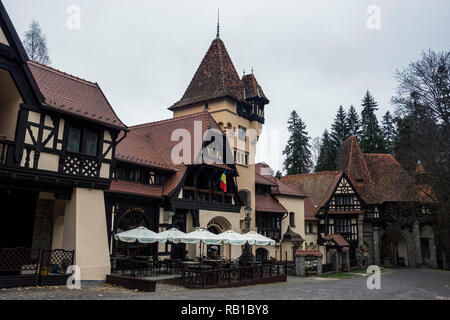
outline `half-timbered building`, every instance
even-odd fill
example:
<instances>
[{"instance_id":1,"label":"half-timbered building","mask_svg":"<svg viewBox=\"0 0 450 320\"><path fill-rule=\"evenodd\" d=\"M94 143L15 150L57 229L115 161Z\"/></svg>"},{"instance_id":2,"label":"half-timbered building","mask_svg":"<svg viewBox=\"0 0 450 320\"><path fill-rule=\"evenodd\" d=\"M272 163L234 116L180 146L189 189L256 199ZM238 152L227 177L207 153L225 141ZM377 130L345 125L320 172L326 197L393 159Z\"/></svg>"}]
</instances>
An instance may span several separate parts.
<instances>
[{"instance_id":1,"label":"half-timbered building","mask_svg":"<svg viewBox=\"0 0 450 320\"><path fill-rule=\"evenodd\" d=\"M222 160L232 155L225 134L206 110L195 114L130 127L127 135L118 146L116 154L117 163L115 176L110 189L106 194L106 202L109 237L118 232L142 225L156 232L173 227L185 232L192 232L199 226L217 234L229 230L240 232L240 211L242 204L238 195L236 182L237 172L234 164L224 164ZM122 250L146 250L150 255L170 256L174 258L196 257L201 253L196 245L172 244L142 246L117 243L111 240L111 253L115 254ZM179 164L172 153L180 141L171 137L177 130L186 134L183 139L189 139L188 148L180 152L190 154ZM223 173L226 177L226 191L219 187ZM211 143L217 139L222 139L223 143L216 145L223 147L215 148ZM236 259L240 254L239 248L233 248L232 255ZM227 257L228 251L220 248L219 253Z\"/></svg>"},{"instance_id":2,"label":"half-timbered building","mask_svg":"<svg viewBox=\"0 0 450 320\"><path fill-rule=\"evenodd\" d=\"M103 279L110 268L105 216L104 191L109 187L114 170L114 155L118 136L127 128L116 115L97 84L79 78L29 60L27 55L2 3L0 2L0 205L2 231L0 235L0 248L23 247L42 249L60 249L75 250L75 263L81 267L83 279Z\"/></svg>"},{"instance_id":3,"label":"half-timbered building","mask_svg":"<svg viewBox=\"0 0 450 320\"><path fill-rule=\"evenodd\" d=\"M303 190L308 197L305 205L307 233L317 237L317 242L324 254L327 263L332 263L337 268L371 264L384 265L416 266L425 265L436 267L436 256L432 226L435 220L433 213L436 202L431 189L428 184L421 179L410 177L391 154L363 154L355 137L351 136L341 145L338 163L339 171L323 172L282 177L282 181ZM416 171L423 176L423 166Z\"/></svg>"}]
</instances>

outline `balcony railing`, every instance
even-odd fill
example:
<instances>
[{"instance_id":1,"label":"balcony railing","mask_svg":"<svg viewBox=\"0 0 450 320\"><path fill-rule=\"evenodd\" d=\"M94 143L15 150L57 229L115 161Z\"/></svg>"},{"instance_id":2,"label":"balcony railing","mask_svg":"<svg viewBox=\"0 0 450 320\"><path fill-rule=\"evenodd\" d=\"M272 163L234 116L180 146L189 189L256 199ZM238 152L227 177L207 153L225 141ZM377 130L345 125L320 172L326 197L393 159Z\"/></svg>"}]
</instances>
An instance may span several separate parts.
<instances>
[{"instance_id":1,"label":"balcony railing","mask_svg":"<svg viewBox=\"0 0 450 320\"><path fill-rule=\"evenodd\" d=\"M262 235L272 239L278 241L281 239L281 229L279 228L271 228L257 227L257 232Z\"/></svg>"},{"instance_id":2,"label":"balcony railing","mask_svg":"<svg viewBox=\"0 0 450 320\"><path fill-rule=\"evenodd\" d=\"M0 140L0 165L5 165L7 164L8 156L8 152L12 152L10 151L14 149L13 148L14 142L7 140Z\"/></svg>"},{"instance_id":3,"label":"balcony railing","mask_svg":"<svg viewBox=\"0 0 450 320\"><path fill-rule=\"evenodd\" d=\"M63 174L74 175L74 176L95 178L99 177L100 170L101 164L97 157L79 154L67 154L66 156L60 159L60 165L59 172Z\"/></svg>"},{"instance_id":4,"label":"balcony railing","mask_svg":"<svg viewBox=\"0 0 450 320\"><path fill-rule=\"evenodd\" d=\"M205 189L197 189L197 190L193 187L183 187L183 199L188 200L210 203L232 204L232 199L235 193L226 193L218 191L212 191Z\"/></svg>"}]
</instances>

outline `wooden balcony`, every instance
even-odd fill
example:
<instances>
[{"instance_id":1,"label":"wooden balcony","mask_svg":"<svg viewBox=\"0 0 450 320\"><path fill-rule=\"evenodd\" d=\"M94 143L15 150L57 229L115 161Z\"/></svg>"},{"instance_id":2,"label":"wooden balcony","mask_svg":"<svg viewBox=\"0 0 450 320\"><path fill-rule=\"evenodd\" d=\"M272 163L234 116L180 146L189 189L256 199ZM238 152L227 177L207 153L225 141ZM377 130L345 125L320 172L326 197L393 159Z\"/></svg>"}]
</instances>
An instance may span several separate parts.
<instances>
[{"instance_id":1,"label":"wooden balcony","mask_svg":"<svg viewBox=\"0 0 450 320\"><path fill-rule=\"evenodd\" d=\"M227 204L232 204L232 200L235 195L234 193L226 193L218 191L211 191L207 189L197 189L193 187L183 187L183 199L195 201L208 203Z\"/></svg>"}]
</instances>

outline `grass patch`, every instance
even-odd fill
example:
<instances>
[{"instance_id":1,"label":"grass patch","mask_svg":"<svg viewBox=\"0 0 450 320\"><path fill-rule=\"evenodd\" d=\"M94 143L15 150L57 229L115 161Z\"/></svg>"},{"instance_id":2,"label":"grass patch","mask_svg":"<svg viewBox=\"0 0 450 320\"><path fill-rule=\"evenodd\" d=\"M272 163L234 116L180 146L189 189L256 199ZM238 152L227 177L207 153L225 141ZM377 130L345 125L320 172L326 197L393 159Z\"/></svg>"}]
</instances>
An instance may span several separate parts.
<instances>
[{"instance_id":1,"label":"grass patch","mask_svg":"<svg viewBox=\"0 0 450 320\"><path fill-rule=\"evenodd\" d=\"M350 273L357 273L366 274L367 272L367 268L363 268L361 269L351 270ZM380 270L381 273L388 271L389 269L381 267Z\"/></svg>"},{"instance_id":2,"label":"grass patch","mask_svg":"<svg viewBox=\"0 0 450 320\"><path fill-rule=\"evenodd\" d=\"M355 276L347 273L339 272L333 272L335 273L330 273L319 275L319 277L328 278L350 278Z\"/></svg>"}]
</instances>

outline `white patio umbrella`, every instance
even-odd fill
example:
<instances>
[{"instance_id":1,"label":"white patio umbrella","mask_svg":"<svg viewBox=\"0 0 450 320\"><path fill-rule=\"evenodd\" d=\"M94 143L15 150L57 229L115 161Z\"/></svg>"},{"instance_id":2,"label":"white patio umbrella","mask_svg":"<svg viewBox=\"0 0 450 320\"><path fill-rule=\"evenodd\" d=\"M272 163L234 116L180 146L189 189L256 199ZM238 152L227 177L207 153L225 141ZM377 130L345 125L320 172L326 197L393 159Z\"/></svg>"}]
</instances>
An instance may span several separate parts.
<instances>
[{"instance_id":1,"label":"white patio umbrella","mask_svg":"<svg viewBox=\"0 0 450 320\"><path fill-rule=\"evenodd\" d=\"M170 229L159 233L159 237L160 236L164 238L167 238L167 241L174 243L180 243L182 239L186 236L186 233L185 233L181 231L176 228L172 228Z\"/></svg>"},{"instance_id":2,"label":"white patio umbrella","mask_svg":"<svg viewBox=\"0 0 450 320\"><path fill-rule=\"evenodd\" d=\"M218 238L222 240L224 244L237 245L244 245L247 241L248 243L248 239L242 235L233 231L234 230L229 230L222 233L218 234Z\"/></svg>"},{"instance_id":3,"label":"white patio umbrella","mask_svg":"<svg viewBox=\"0 0 450 320\"><path fill-rule=\"evenodd\" d=\"M223 243L229 245L229 257L231 260L231 245L239 245L239 246L243 245L248 242L247 238L242 235L231 230L228 230L218 235L219 238L222 239Z\"/></svg>"},{"instance_id":4,"label":"white patio umbrella","mask_svg":"<svg viewBox=\"0 0 450 320\"><path fill-rule=\"evenodd\" d=\"M217 245L221 244L222 240L218 236L218 235L212 233L205 229L200 228L196 230L185 235L181 240L184 243L190 244L194 244L200 242L200 241L206 244L211 245Z\"/></svg>"},{"instance_id":5,"label":"white patio umbrella","mask_svg":"<svg viewBox=\"0 0 450 320\"><path fill-rule=\"evenodd\" d=\"M158 234L144 227L139 227L134 229L119 233L114 236L116 240L120 240L120 241L129 243L133 243L137 241L140 243L157 243L155 242L165 243L167 240L167 238L162 237Z\"/></svg>"},{"instance_id":6,"label":"white patio umbrella","mask_svg":"<svg viewBox=\"0 0 450 320\"><path fill-rule=\"evenodd\" d=\"M267 237L264 236L254 231L251 231L244 234L243 235L248 241L248 243L252 245L254 244L259 246L270 245L272 246L275 245L276 241Z\"/></svg>"},{"instance_id":7,"label":"white patio umbrella","mask_svg":"<svg viewBox=\"0 0 450 320\"><path fill-rule=\"evenodd\" d=\"M187 234L181 240L182 243L191 244L195 244L200 242L200 255L202 255L202 243L204 243L208 245L218 245L222 243L222 241L218 236L218 235L212 233L205 229L200 228L196 230Z\"/></svg>"}]
</instances>

